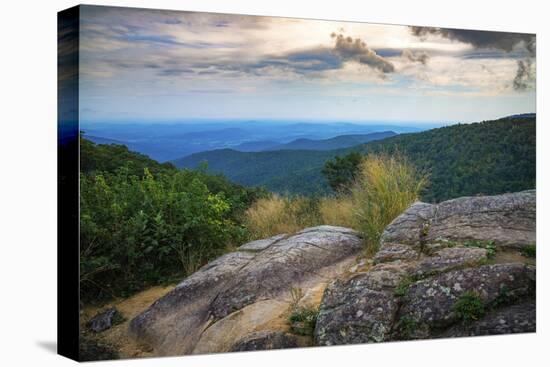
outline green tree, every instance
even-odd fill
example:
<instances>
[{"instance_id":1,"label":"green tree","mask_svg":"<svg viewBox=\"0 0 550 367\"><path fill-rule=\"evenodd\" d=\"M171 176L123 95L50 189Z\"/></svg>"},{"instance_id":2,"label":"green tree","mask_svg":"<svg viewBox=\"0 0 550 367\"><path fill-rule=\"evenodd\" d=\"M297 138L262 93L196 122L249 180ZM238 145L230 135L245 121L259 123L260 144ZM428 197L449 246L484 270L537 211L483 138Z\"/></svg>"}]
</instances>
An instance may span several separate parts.
<instances>
[{"instance_id":1,"label":"green tree","mask_svg":"<svg viewBox=\"0 0 550 367\"><path fill-rule=\"evenodd\" d=\"M337 192L348 192L355 180L359 165L362 159L362 155L357 152L351 152L343 156L337 156L332 160L328 160L323 167L322 172L332 189Z\"/></svg>"}]
</instances>

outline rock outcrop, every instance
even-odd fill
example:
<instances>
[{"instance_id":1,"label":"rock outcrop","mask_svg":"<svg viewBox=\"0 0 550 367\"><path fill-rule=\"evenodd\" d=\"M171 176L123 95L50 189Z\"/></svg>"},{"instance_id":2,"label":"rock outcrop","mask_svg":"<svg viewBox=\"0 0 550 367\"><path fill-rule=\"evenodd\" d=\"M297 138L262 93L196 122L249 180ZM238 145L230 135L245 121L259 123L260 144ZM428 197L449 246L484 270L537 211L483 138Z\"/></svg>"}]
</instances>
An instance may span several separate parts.
<instances>
[{"instance_id":1,"label":"rock outcrop","mask_svg":"<svg viewBox=\"0 0 550 367\"><path fill-rule=\"evenodd\" d=\"M521 248L535 243L535 191L493 196L459 198L438 204L415 203L387 227L382 236L379 250L372 259L364 259L360 235L351 229L329 226L307 228L293 235L280 235L248 243L208 264L187 278L130 322L129 332L140 342L152 348L157 355L173 355L302 347L312 345L330 345L379 342L383 341L528 332L535 331L535 262L520 255ZM319 307L313 336L298 335L289 325L290 308Z\"/></svg>"},{"instance_id":2,"label":"rock outcrop","mask_svg":"<svg viewBox=\"0 0 550 367\"><path fill-rule=\"evenodd\" d=\"M281 235L245 244L236 251L225 255L208 264L182 282L171 292L157 301L130 323L130 332L140 341L152 346L158 355L169 355L220 352L236 349L243 350L255 345L282 347L294 344L283 333L260 338L255 333L262 331L279 331L285 327L285 322L292 296L291 289L300 289L304 299L315 297L311 293L321 292L330 280L340 275L348 268L362 248L362 240L355 231L341 227L322 226L306 229L292 236Z\"/></svg>"},{"instance_id":3,"label":"rock outcrop","mask_svg":"<svg viewBox=\"0 0 550 367\"><path fill-rule=\"evenodd\" d=\"M535 189L521 192L491 196L463 197L436 204L415 203L387 227L382 236L382 243L386 244L397 243L413 245L423 243L433 243L443 239L455 241L478 240L492 241L499 246L519 247L534 243L536 239L535 229L536 223L536 196Z\"/></svg>"},{"instance_id":4,"label":"rock outcrop","mask_svg":"<svg viewBox=\"0 0 550 367\"><path fill-rule=\"evenodd\" d=\"M415 203L387 227L382 236L380 250L375 254L371 268L350 278L334 280L326 289L321 304L315 331L315 342L319 345L331 345L378 342L396 340L527 332L535 332L535 268L515 250L535 243L535 191L525 191L520 193L483 197L465 197L437 204Z\"/></svg>"}]
</instances>

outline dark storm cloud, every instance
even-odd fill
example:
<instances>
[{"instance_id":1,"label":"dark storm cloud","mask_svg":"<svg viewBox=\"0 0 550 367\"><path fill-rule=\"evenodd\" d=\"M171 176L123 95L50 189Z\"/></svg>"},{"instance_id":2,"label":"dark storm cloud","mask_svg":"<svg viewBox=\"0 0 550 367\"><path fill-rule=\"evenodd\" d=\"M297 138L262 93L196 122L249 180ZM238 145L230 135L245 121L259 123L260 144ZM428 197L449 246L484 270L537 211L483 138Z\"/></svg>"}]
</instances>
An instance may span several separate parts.
<instances>
[{"instance_id":1,"label":"dark storm cloud","mask_svg":"<svg viewBox=\"0 0 550 367\"><path fill-rule=\"evenodd\" d=\"M335 46L334 44L333 52L337 55L344 61L353 61L370 66L370 67L383 73L391 73L395 71L395 68L393 64L379 55L364 42L358 38L347 37L342 34L331 33L331 37L335 39Z\"/></svg>"},{"instance_id":2,"label":"dark storm cloud","mask_svg":"<svg viewBox=\"0 0 550 367\"><path fill-rule=\"evenodd\" d=\"M523 49L526 54L524 60L519 60L513 83L513 88L518 91L529 90L535 77L532 64L536 54L536 36L532 34L501 32L438 28L432 27L418 27L414 26L410 27L412 34L418 37L424 38L429 35L438 35L448 39L472 45L476 49L489 49L504 51L508 57L513 57L515 52L517 56L518 49ZM470 58L475 58L475 54L470 56ZM485 56L489 55L485 52Z\"/></svg>"},{"instance_id":3,"label":"dark storm cloud","mask_svg":"<svg viewBox=\"0 0 550 367\"><path fill-rule=\"evenodd\" d=\"M473 30L451 29L428 27L420 27L412 26L411 29L412 34L418 37L425 37L430 34L439 35L445 38L469 44L477 48L486 48L499 49L508 52L512 51L517 46L522 46L533 56L536 51L536 45L535 36L531 34L483 31Z\"/></svg>"}]
</instances>

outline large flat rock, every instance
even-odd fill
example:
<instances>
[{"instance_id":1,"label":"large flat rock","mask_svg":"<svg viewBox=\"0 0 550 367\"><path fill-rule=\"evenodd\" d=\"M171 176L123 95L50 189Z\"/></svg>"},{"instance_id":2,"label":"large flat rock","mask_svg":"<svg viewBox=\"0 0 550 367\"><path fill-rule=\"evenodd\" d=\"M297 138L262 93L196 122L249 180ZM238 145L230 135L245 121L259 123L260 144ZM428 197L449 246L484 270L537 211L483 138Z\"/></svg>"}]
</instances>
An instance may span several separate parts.
<instances>
[{"instance_id":1,"label":"large flat rock","mask_svg":"<svg viewBox=\"0 0 550 367\"><path fill-rule=\"evenodd\" d=\"M208 264L182 282L172 291L151 305L148 309L131 321L130 332L140 341L153 347L158 355L173 355L229 351L234 343L252 333L262 330L263 325L269 326L271 320L280 319L283 312L288 309L291 288L298 288L307 291L327 282L347 269L354 256L362 250L362 240L356 232L346 228L327 226L320 226L306 229L291 236L279 236L243 245L237 251L223 256Z\"/></svg>"}]
</instances>

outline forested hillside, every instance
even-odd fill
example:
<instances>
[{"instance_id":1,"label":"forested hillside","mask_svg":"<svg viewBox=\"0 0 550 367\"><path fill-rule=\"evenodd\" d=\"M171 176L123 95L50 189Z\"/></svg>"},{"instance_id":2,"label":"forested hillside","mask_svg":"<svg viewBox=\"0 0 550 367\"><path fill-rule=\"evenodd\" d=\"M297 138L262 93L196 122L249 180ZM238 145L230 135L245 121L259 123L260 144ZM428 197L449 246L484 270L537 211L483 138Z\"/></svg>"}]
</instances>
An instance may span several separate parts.
<instances>
[{"instance_id":1,"label":"forested hillside","mask_svg":"<svg viewBox=\"0 0 550 367\"><path fill-rule=\"evenodd\" d=\"M437 202L455 197L482 194L486 195L517 191L536 188L536 136L535 115L526 117L510 118L471 124L460 124L426 131L414 134L406 134L367 144L362 149L362 153L383 152L391 153L399 151L420 169L430 173L430 184L422 195L424 200Z\"/></svg>"},{"instance_id":2,"label":"forested hillside","mask_svg":"<svg viewBox=\"0 0 550 367\"><path fill-rule=\"evenodd\" d=\"M459 196L482 194L494 194L535 188L535 145L536 139L535 114L470 124L459 124L417 133L403 134L389 138L345 149L328 151L275 151L254 153L238 152L229 149L217 150L196 154L174 161L176 167L198 167L201 162L207 162L209 171L222 173L231 180L249 186L264 186L269 190L282 193L290 193L310 195L331 193L331 188L322 173L324 164L336 156L343 156L353 151L365 154L372 152L400 152L419 168L430 173L430 185L423 193L422 198L427 201L439 201Z\"/></svg>"},{"instance_id":3,"label":"forested hillside","mask_svg":"<svg viewBox=\"0 0 550 367\"><path fill-rule=\"evenodd\" d=\"M178 168L195 168L200 166L203 161L207 163L209 172L222 173L231 180L249 186L265 186L268 190L283 193L289 193L309 195L327 193L330 189L326 181L320 173L325 161L345 152L345 150L317 151L309 150L288 150L257 152L240 152L229 149L223 149L199 153L188 156L173 162Z\"/></svg>"}]
</instances>

